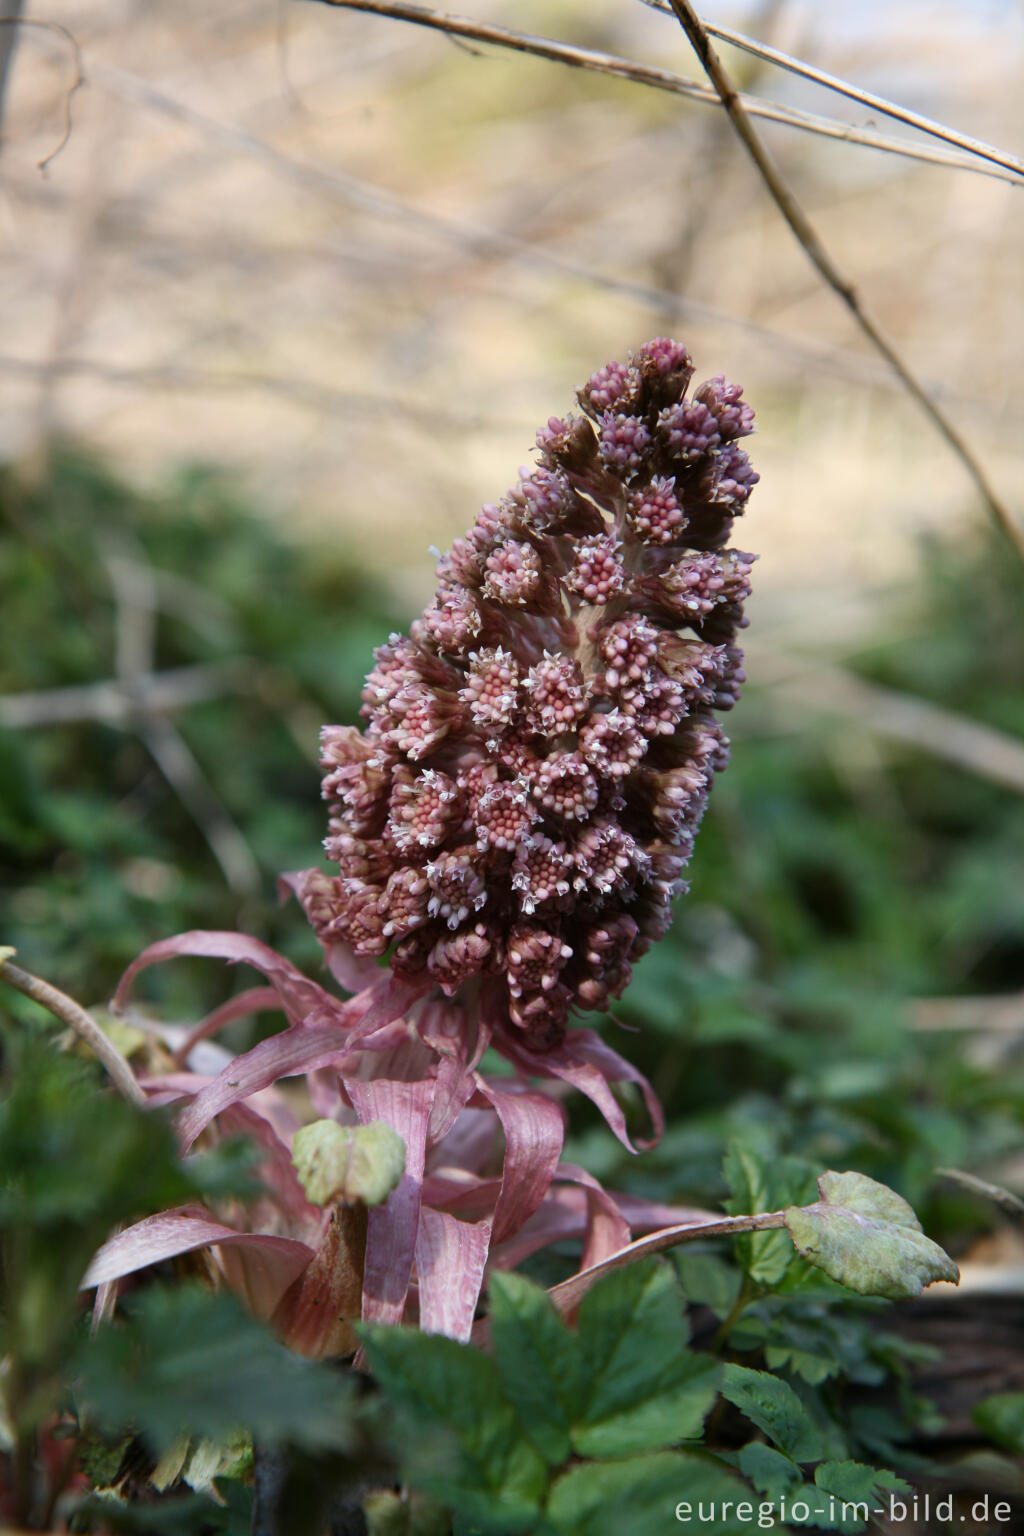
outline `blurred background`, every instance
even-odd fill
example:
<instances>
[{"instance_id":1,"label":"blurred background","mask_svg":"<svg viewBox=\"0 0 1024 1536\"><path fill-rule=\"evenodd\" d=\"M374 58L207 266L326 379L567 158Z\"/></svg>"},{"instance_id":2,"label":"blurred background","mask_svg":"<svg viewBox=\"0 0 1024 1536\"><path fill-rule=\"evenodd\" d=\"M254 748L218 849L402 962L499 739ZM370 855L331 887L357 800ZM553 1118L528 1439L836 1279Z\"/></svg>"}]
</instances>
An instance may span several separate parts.
<instances>
[{"instance_id":1,"label":"blurred background","mask_svg":"<svg viewBox=\"0 0 1024 1536\"><path fill-rule=\"evenodd\" d=\"M961 465L868 346L791 237L718 108L653 89L319 3L52 0L1 31L0 282L3 651L0 655L0 934L31 968L95 1004L142 945L184 927L245 927L316 963L298 912L274 905L275 872L314 861L324 829L314 757L320 721L354 718L372 647L414 616L432 591L434 556L512 483L538 428L597 366L658 333L686 340L702 377L721 371L744 385L761 425L750 451L762 478L738 542L758 552L745 701L730 721L735 760L716 792L672 937L642 964L609 1036L651 1073L672 1121L662 1150L631 1169L581 1110L578 1152L599 1175L677 1198L715 1199L722 1143L738 1123L764 1146L875 1172L927 1207L951 1247L1024 1265L990 1208L934 1179L937 1162L1020 1185L1024 1112L1024 580ZM764 137L839 264L1020 515L1024 195L1012 172L950 167L763 122ZM706 1L703 13L1011 152L1024 147L1024 15L1015 0L822 6L810 0ZM676 21L636 0L463 0L473 17L701 77ZM741 87L770 101L928 149L934 143L875 112L722 45ZM180 962L148 985L167 1014L194 1017L245 979Z\"/></svg>"}]
</instances>

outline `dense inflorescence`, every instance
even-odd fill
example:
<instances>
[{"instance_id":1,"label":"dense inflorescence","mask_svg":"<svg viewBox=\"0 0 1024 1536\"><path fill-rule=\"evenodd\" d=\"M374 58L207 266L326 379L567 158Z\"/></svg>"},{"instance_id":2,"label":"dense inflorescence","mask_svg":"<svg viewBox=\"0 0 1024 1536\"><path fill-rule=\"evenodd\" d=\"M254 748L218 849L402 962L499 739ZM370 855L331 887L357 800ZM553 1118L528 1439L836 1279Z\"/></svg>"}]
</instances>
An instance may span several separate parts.
<instances>
[{"instance_id":1,"label":"dense inflorescence","mask_svg":"<svg viewBox=\"0 0 1024 1536\"><path fill-rule=\"evenodd\" d=\"M484 506L474 526L440 561L436 597L406 637L395 635L379 651L363 692L365 730L330 725L323 733L324 794L332 809L327 851L339 874L319 887L314 920L322 939L344 941L362 956L389 955L393 970L453 995L474 989L493 1017L534 1050L559 1042L569 1010L602 1008L628 984L631 963L665 932L715 772L726 763L728 743L713 713L733 706L743 674L737 645L753 557L725 546L758 478L738 440L753 432L753 413L738 387L717 376L687 395L694 368L684 346L661 338L595 373L578 394L584 415L551 419L538 436L540 460L497 505Z\"/></svg>"}]
</instances>

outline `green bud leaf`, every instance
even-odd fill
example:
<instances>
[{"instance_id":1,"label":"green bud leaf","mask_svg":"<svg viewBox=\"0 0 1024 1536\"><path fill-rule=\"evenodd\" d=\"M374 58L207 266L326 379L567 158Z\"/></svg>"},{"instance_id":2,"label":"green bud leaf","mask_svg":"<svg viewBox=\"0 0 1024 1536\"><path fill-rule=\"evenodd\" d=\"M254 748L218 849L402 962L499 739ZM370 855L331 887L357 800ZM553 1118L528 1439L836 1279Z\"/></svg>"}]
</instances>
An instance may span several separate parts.
<instances>
[{"instance_id":1,"label":"green bud leaf","mask_svg":"<svg viewBox=\"0 0 1024 1536\"><path fill-rule=\"evenodd\" d=\"M818 1180L819 1202L803 1207L790 1206L784 1213L786 1226L799 1253L833 1279L861 1294L901 1299L917 1296L926 1285L938 1280L958 1282L959 1270L942 1248L924 1235L912 1207L893 1190L859 1173L826 1171Z\"/></svg>"},{"instance_id":2,"label":"green bud leaf","mask_svg":"<svg viewBox=\"0 0 1024 1536\"><path fill-rule=\"evenodd\" d=\"M300 1129L293 1139L292 1160L309 1201L318 1205L359 1202L369 1206L382 1203L397 1185L405 1169L405 1145L398 1133L384 1122L372 1122L366 1126L346 1127L329 1120L321 1120Z\"/></svg>"}]
</instances>

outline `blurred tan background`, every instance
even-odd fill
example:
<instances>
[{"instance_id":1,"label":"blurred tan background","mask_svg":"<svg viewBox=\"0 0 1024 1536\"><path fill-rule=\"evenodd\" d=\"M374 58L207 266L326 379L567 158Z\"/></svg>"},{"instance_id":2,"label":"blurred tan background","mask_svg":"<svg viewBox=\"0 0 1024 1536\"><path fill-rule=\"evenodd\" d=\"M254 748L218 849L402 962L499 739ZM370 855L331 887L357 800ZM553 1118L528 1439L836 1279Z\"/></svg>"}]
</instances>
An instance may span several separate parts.
<instances>
[{"instance_id":1,"label":"blurred tan background","mask_svg":"<svg viewBox=\"0 0 1024 1536\"><path fill-rule=\"evenodd\" d=\"M672 332L690 345L701 377L721 370L744 384L761 420L751 451L762 477L740 543L761 552L755 631L797 644L855 637L887 582L907 569L921 535L986 516L965 472L873 355L787 231L718 109L494 48L469 47L401 22L293 0L30 1L24 15L65 28L82 52L68 142L42 171L38 165L59 143L77 62L69 37L46 26L18 27L7 86L0 157L0 454L31 466L60 437L93 448L142 484L155 484L185 460L209 461L235 470L259 507L294 531L330 528L352 551L387 569L415 607L433 584L429 545L444 546L511 484L542 420L572 404L572 391L594 368L654 334ZM764 124L761 130L828 245L916 371L942 397L1010 504L1020 513L1024 191L1003 181ZM1018 3L705 2L704 13L1011 151L1024 149L1024 13ZM461 0L464 13L702 76L675 20L632 0ZM863 108L723 47L743 86L768 98L921 141Z\"/></svg>"}]
</instances>

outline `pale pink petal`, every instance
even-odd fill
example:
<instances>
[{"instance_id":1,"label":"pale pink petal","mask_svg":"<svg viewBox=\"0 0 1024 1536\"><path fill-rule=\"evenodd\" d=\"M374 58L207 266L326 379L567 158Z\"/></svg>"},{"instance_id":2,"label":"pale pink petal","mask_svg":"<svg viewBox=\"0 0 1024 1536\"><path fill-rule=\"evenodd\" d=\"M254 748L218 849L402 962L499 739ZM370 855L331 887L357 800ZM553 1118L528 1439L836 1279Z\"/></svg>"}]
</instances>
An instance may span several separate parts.
<instances>
[{"instance_id":1,"label":"pale pink petal","mask_svg":"<svg viewBox=\"0 0 1024 1536\"><path fill-rule=\"evenodd\" d=\"M420 1328L426 1333L440 1333L462 1342L469 1339L486 1264L490 1238L490 1224L485 1221L473 1224L459 1221L450 1215L423 1206L415 1248L415 1257L418 1282Z\"/></svg>"},{"instance_id":2,"label":"pale pink petal","mask_svg":"<svg viewBox=\"0 0 1024 1536\"><path fill-rule=\"evenodd\" d=\"M435 1092L427 1135L428 1145L437 1144L449 1133L463 1108L476 1090L472 1074L466 1072L465 1058L443 1056L438 1063L435 1084Z\"/></svg>"},{"instance_id":3,"label":"pale pink petal","mask_svg":"<svg viewBox=\"0 0 1024 1536\"><path fill-rule=\"evenodd\" d=\"M383 1205L372 1207L368 1214L367 1239L363 1292L363 1321L400 1323L406 1303L419 1224L427 1129L435 1086L433 1081L399 1082L381 1079L366 1082L346 1077L344 1086L362 1124L378 1120L386 1122L402 1137L406 1147L406 1164L402 1179Z\"/></svg>"},{"instance_id":4,"label":"pale pink petal","mask_svg":"<svg viewBox=\"0 0 1024 1536\"><path fill-rule=\"evenodd\" d=\"M324 1119L336 1119L343 1107L338 1072L329 1068L320 1068L307 1074L307 1086L311 1106L317 1118Z\"/></svg>"},{"instance_id":5,"label":"pale pink petal","mask_svg":"<svg viewBox=\"0 0 1024 1536\"><path fill-rule=\"evenodd\" d=\"M351 1076L363 1081L377 1078L406 1082L421 1081L432 1076L437 1060L436 1054L425 1046L413 1027L406 1025L404 1033L397 1036L397 1042L386 1049L365 1058L358 1072L352 1072ZM345 1093L345 1086L343 1082L340 1089Z\"/></svg>"},{"instance_id":6,"label":"pale pink petal","mask_svg":"<svg viewBox=\"0 0 1024 1536\"><path fill-rule=\"evenodd\" d=\"M192 1030L174 1053L174 1061L179 1067L185 1064L194 1046L233 1020L263 1011L280 1010L281 999L273 987L258 987L245 990L233 997L213 1011Z\"/></svg>"},{"instance_id":7,"label":"pale pink petal","mask_svg":"<svg viewBox=\"0 0 1024 1536\"><path fill-rule=\"evenodd\" d=\"M446 1210L465 1219L491 1218L502 1185L499 1178L485 1179L465 1171L442 1168L423 1180L423 1202L432 1208Z\"/></svg>"},{"instance_id":8,"label":"pale pink petal","mask_svg":"<svg viewBox=\"0 0 1024 1536\"><path fill-rule=\"evenodd\" d=\"M587 1230L581 1268L587 1268L602 1261L628 1245L631 1238L630 1228L612 1196L606 1192L595 1178L579 1166L565 1163L559 1165L556 1176L561 1180L569 1180L582 1186L586 1195L588 1210Z\"/></svg>"},{"instance_id":9,"label":"pale pink petal","mask_svg":"<svg viewBox=\"0 0 1024 1536\"><path fill-rule=\"evenodd\" d=\"M482 1020L479 1007L467 1006L462 1002L443 998L426 1001L418 1013L417 1026L423 1040L442 1056L456 1058L467 1072L472 1072L491 1040L491 1028Z\"/></svg>"},{"instance_id":10,"label":"pale pink petal","mask_svg":"<svg viewBox=\"0 0 1024 1536\"><path fill-rule=\"evenodd\" d=\"M396 976L389 971L377 969L377 980L344 1004L346 1015L356 1020L354 1038L367 1034L404 1016L432 985L430 979Z\"/></svg>"},{"instance_id":11,"label":"pale pink petal","mask_svg":"<svg viewBox=\"0 0 1024 1536\"><path fill-rule=\"evenodd\" d=\"M506 1270L515 1268L531 1255L555 1243L584 1238L588 1224L588 1212L586 1198L583 1191L572 1191L579 1199L572 1205L566 1203L553 1191L520 1231L497 1247L492 1246L489 1262L492 1268Z\"/></svg>"},{"instance_id":12,"label":"pale pink petal","mask_svg":"<svg viewBox=\"0 0 1024 1536\"><path fill-rule=\"evenodd\" d=\"M656 1231L666 1226L699 1225L721 1220L719 1215L699 1209L658 1204L635 1197L600 1191L587 1174L579 1180L580 1170L561 1165L556 1176L578 1179L575 1184L555 1183L537 1211L519 1232L492 1249L490 1265L503 1269L514 1268L532 1253L553 1243L586 1238L594 1228L593 1204L600 1201L603 1218L600 1229L601 1241L609 1253L617 1252L628 1243L627 1231ZM628 1227L622 1227L604 1201L610 1201ZM460 1199L457 1208L462 1209L469 1205L468 1199ZM430 1195L432 1204L449 1204ZM444 1170L439 1170L439 1178L443 1178ZM449 1203L456 1209L455 1198Z\"/></svg>"},{"instance_id":13,"label":"pale pink petal","mask_svg":"<svg viewBox=\"0 0 1024 1536\"><path fill-rule=\"evenodd\" d=\"M339 1001L306 977L285 958L259 940L235 933L218 931L193 930L155 943L143 951L126 970L118 985L113 1002L115 1008L123 1006L130 992L134 979L143 969L167 959L182 956L217 958L233 963L248 963L267 977L292 1022L296 1022L318 1008L338 1009Z\"/></svg>"},{"instance_id":14,"label":"pale pink petal","mask_svg":"<svg viewBox=\"0 0 1024 1536\"><path fill-rule=\"evenodd\" d=\"M258 1169L260 1179L272 1200L265 1203L284 1217L289 1231L316 1246L319 1242L326 1217L323 1210L308 1201L291 1159L290 1143L284 1143L273 1125L250 1103L236 1103L223 1111L218 1118L219 1129L226 1137L241 1134L255 1142L262 1154ZM249 1215L254 1225L263 1225L250 1204Z\"/></svg>"},{"instance_id":15,"label":"pale pink petal","mask_svg":"<svg viewBox=\"0 0 1024 1536\"><path fill-rule=\"evenodd\" d=\"M498 1128L493 1110L470 1107L463 1109L453 1127L439 1144L430 1150L428 1165L431 1169L456 1168L480 1172L493 1162L498 1144Z\"/></svg>"},{"instance_id":16,"label":"pale pink petal","mask_svg":"<svg viewBox=\"0 0 1024 1536\"><path fill-rule=\"evenodd\" d=\"M493 1241L500 1242L517 1231L539 1206L547 1193L561 1154L565 1132L565 1120L562 1108L542 1094L502 1089L496 1081L491 1083L477 1077L479 1093L496 1109L506 1140L501 1189L493 1217Z\"/></svg>"},{"instance_id":17,"label":"pale pink petal","mask_svg":"<svg viewBox=\"0 0 1024 1536\"><path fill-rule=\"evenodd\" d=\"M282 1297L272 1319L272 1327L291 1350L311 1358L338 1358L352 1353L358 1346L351 1324L360 1318L365 1228L363 1214L358 1207L343 1207L332 1213L325 1226L312 1261Z\"/></svg>"},{"instance_id":18,"label":"pale pink petal","mask_svg":"<svg viewBox=\"0 0 1024 1536\"><path fill-rule=\"evenodd\" d=\"M351 1050L354 1032L333 1022L295 1025L261 1042L251 1050L236 1058L218 1077L199 1093L180 1117L178 1127L183 1149L187 1149L210 1121L225 1108L246 1098L280 1079L330 1065L349 1072L358 1065L359 1055ZM360 1049L384 1048L404 1032L404 1026L396 1021L361 1041Z\"/></svg>"},{"instance_id":19,"label":"pale pink petal","mask_svg":"<svg viewBox=\"0 0 1024 1536\"><path fill-rule=\"evenodd\" d=\"M609 1087L610 1082L630 1081L639 1086L652 1122L653 1137L638 1141L640 1148L649 1148L657 1143L664 1129L663 1112L650 1084L640 1072L611 1048L592 1030L574 1029L559 1046L543 1054L528 1052L507 1034L502 1039L501 1052L528 1075L557 1077L587 1095L600 1110L611 1129L628 1150L635 1151L627 1133L624 1114Z\"/></svg>"},{"instance_id":20,"label":"pale pink petal","mask_svg":"<svg viewBox=\"0 0 1024 1536\"><path fill-rule=\"evenodd\" d=\"M259 1302L262 1315L269 1315L280 1296L311 1261L313 1248L292 1238L238 1232L212 1219L203 1207L191 1204L151 1216L111 1238L95 1255L82 1282L82 1289L98 1286L170 1258L208 1246L246 1249L260 1272L251 1271L249 1278L257 1283L249 1287L251 1297Z\"/></svg>"}]
</instances>

